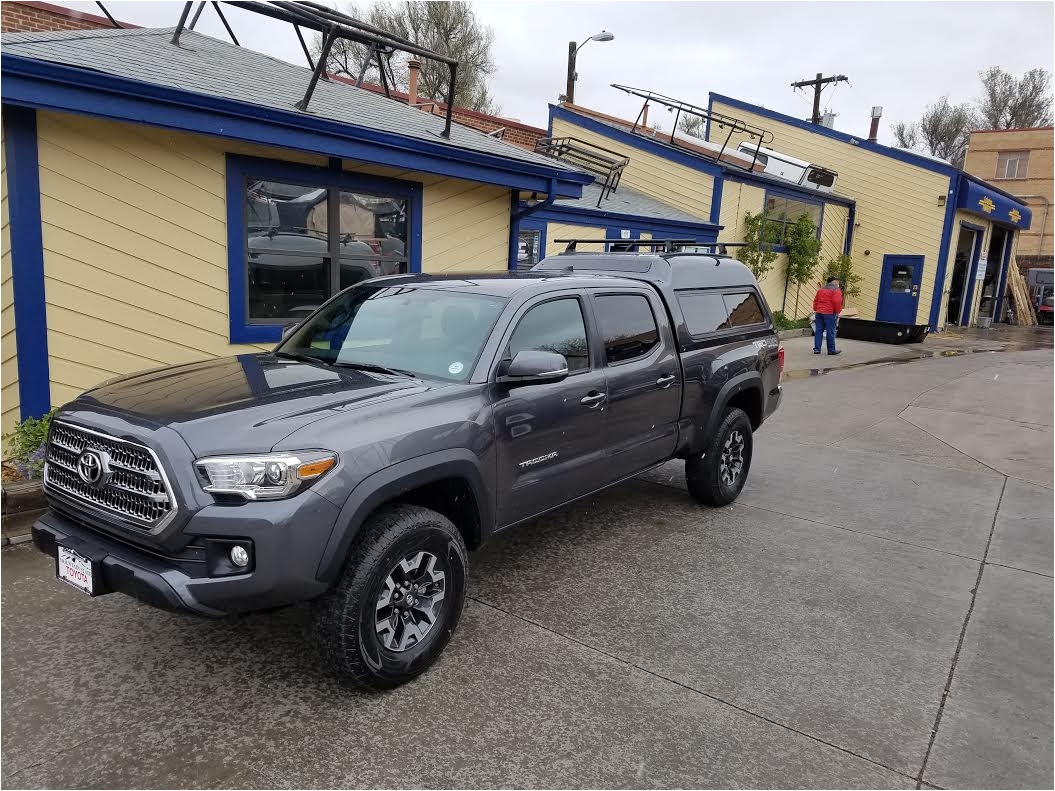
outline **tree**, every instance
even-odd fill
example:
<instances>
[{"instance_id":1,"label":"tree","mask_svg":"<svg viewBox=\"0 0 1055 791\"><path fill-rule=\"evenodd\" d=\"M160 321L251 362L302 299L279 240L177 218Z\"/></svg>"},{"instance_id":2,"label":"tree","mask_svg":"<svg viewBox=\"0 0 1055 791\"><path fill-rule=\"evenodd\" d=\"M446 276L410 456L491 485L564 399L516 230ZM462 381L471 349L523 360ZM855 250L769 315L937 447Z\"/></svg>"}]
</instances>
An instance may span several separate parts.
<instances>
[{"instance_id":1,"label":"tree","mask_svg":"<svg viewBox=\"0 0 1055 791\"><path fill-rule=\"evenodd\" d=\"M793 225L788 226L785 236L785 244L788 256L787 281L796 285L795 306L793 314L797 316L801 286L810 281L819 263L821 244L817 232L817 227L810 217L804 212Z\"/></svg>"},{"instance_id":2,"label":"tree","mask_svg":"<svg viewBox=\"0 0 1055 791\"><path fill-rule=\"evenodd\" d=\"M492 51L494 38L492 29L480 23L469 2L417 2L405 0L397 3L378 2L366 7L350 3L344 10L351 16L418 45L459 60L455 101L457 106L488 113L499 112L487 85L487 79L498 70ZM331 73L346 75L356 80L367 63L366 80L380 82L376 60L367 64L372 55L368 46L338 39L331 49L326 67ZM450 75L447 64L420 58L421 65L417 91L420 100L446 101ZM405 91L409 86L408 54L396 51L389 59L397 88ZM321 52L321 35L316 35L312 48L316 56Z\"/></svg>"},{"instance_id":3,"label":"tree","mask_svg":"<svg viewBox=\"0 0 1055 791\"><path fill-rule=\"evenodd\" d=\"M1051 125L1053 120L1052 74L1043 68L1030 69L1019 79L995 65L979 73L983 90L978 102L980 121L985 128L996 129L1031 128Z\"/></svg>"},{"instance_id":4,"label":"tree","mask_svg":"<svg viewBox=\"0 0 1055 791\"><path fill-rule=\"evenodd\" d=\"M770 269L777 256L771 244L766 241L765 218L763 211L756 214L746 213L744 217L744 245L736 249L736 258L747 266L752 272L756 279L760 281Z\"/></svg>"},{"instance_id":5,"label":"tree","mask_svg":"<svg viewBox=\"0 0 1055 791\"><path fill-rule=\"evenodd\" d=\"M678 124L678 131L693 137L704 139L706 125L704 119L698 116L686 115L681 118Z\"/></svg>"},{"instance_id":6,"label":"tree","mask_svg":"<svg viewBox=\"0 0 1055 791\"><path fill-rule=\"evenodd\" d=\"M854 270L852 258L848 255L843 254L830 259L827 263L824 275L825 282L832 277L838 277L845 298L852 299L860 295L861 291L859 284L862 279L861 275L857 274Z\"/></svg>"},{"instance_id":7,"label":"tree","mask_svg":"<svg viewBox=\"0 0 1055 791\"><path fill-rule=\"evenodd\" d=\"M905 148L919 150L946 160L958 167L962 166L966 151L970 132L977 127L977 118L973 108L969 103L951 104L947 96L943 96L933 104L927 106L919 121L911 124L899 122L890 127L898 145Z\"/></svg>"}]
</instances>

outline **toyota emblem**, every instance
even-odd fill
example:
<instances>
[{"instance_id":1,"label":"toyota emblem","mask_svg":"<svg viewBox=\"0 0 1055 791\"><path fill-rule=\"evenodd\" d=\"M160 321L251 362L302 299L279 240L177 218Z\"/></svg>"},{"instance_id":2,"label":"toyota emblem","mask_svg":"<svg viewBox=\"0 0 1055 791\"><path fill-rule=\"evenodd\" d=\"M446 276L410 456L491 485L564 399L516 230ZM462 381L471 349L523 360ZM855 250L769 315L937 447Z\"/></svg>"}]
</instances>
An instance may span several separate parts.
<instances>
[{"instance_id":1,"label":"toyota emblem","mask_svg":"<svg viewBox=\"0 0 1055 791\"><path fill-rule=\"evenodd\" d=\"M82 452L77 460L77 471L83 482L94 487L100 487L106 483L109 476L109 466L105 457L101 452L89 449Z\"/></svg>"}]
</instances>

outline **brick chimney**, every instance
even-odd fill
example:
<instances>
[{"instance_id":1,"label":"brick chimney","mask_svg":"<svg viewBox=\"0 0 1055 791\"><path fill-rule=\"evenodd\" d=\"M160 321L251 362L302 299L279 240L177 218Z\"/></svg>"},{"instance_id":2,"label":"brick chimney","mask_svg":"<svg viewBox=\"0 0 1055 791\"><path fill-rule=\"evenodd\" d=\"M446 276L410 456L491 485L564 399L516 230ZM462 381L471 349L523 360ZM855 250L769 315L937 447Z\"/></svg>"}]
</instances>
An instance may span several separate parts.
<instances>
[{"instance_id":1,"label":"brick chimney","mask_svg":"<svg viewBox=\"0 0 1055 791\"><path fill-rule=\"evenodd\" d=\"M868 139L869 142L877 142L880 120L882 115L883 107L881 106L873 106L871 113L872 116L870 129Z\"/></svg>"},{"instance_id":2,"label":"brick chimney","mask_svg":"<svg viewBox=\"0 0 1055 791\"><path fill-rule=\"evenodd\" d=\"M410 58L407 63L409 72L408 100L408 104L412 106L418 102L418 82L421 65L420 61L414 58Z\"/></svg>"}]
</instances>

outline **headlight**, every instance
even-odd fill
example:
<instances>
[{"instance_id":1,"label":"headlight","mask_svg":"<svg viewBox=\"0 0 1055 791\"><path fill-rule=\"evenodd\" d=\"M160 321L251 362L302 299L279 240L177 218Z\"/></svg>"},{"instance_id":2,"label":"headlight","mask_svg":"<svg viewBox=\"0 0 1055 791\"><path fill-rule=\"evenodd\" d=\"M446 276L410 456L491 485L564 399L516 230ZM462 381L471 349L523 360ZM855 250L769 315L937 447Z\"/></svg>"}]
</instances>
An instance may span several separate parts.
<instances>
[{"instance_id":1,"label":"headlight","mask_svg":"<svg viewBox=\"0 0 1055 791\"><path fill-rule=\"evenodd\" d=\"M249 500L267 500L287 498L298 492L333 468L337 462L336 453L313 451L275 453L246 456L209 457L197 460L195 466L201 485L205 491L215 494L237 495Z\"/></svg>"}]
</instances>

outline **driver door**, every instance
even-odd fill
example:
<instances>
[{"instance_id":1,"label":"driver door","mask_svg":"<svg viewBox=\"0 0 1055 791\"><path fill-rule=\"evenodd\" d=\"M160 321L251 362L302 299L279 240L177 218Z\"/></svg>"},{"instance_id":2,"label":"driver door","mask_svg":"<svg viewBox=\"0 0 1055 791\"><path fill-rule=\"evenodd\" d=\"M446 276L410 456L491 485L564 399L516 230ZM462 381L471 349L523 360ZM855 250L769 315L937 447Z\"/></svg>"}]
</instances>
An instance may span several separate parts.
<instances>
[{"instance_id":1,"label":"driver door","mask_svg":"<svg viewBox=\"0 0 1055 791\"><path fill-rule=\"evenodd\" d=\"M587 304L579 295L570 294L540 298L524 307L508 332L500 359L508 360L524 349L562 353L568 361L569 375L561 382L512 386L494 383L497 370L492 373L492 402L497 445L498 473L498 525L502 527L519 522L603 486L607 481L604 459L607 450L604 435L607 418L607 388L603 365L593 347Z\"/></svg>"}]
</instances>

